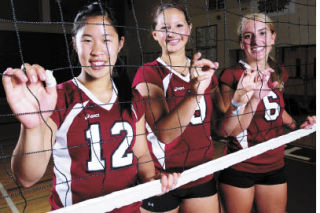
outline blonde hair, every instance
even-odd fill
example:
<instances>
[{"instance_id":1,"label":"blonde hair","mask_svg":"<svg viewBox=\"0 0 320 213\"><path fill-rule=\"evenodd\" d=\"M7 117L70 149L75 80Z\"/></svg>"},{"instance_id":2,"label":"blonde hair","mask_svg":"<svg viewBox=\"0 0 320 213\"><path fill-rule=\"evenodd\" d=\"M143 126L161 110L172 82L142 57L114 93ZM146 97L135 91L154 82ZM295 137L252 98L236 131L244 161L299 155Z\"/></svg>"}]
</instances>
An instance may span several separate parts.
<instances>
[{"instance_id":1,"label":"blonde hair","mask_svg":"<svg viewBox=\"0 0 320 213\"><path fill-rule=\"evenodd\" d=\"M267 28L271 31L272 34L276 32L275 26L271 18L266 15L267 14L259 13L252 13L246 15L242 17L238 25L237 29L237 33L239 40L240 43L242 39L242 28L246 23L247 21L252 20L261 22L266 24ZM277 88L281 90L283 86L282 71L281 67L280 66L273 57L269 56L268 55L268 60L267 62L271 68L275 70L275 72L273 72L271 76L273 81L277 81L279 83L278 84Z\"/></svg>"},{"instance_id":2,"label":"blonde hair","mask_svg":"<svg viewBox=\"0 0 320 213\"><path fill-rule=\"evenodd\" d=\"M275 33L275 26L271 18L266 15L262 13L250 13L252 14L248 14L244 16L243 16L238 24L237 30L237 34L239 38L239 41L241 41L242 35L242 26L244 26L245 25L247 21L252 20L261 22L266 24L266 25L270 30L272 34Z\"/></svg>"}]
</instances>

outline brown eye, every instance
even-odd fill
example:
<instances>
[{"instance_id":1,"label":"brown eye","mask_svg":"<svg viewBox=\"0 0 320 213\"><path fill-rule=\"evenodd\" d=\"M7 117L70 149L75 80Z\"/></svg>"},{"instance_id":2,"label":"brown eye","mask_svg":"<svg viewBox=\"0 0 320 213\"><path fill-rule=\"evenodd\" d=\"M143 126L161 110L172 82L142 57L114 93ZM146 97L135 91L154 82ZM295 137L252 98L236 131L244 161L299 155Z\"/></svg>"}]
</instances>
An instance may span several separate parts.
<instances>
[{"instance_id":1,"label":"brown eye","mask_svg":"<svg viewBox=\"0 0 320 213\"><path fill-rule=\"evenodd\" d=\"M88 39L83 39L82 42L86 43L90 43L92 41Z\"/></svg>"},{"instance_id":2,"label":"brown eye","mask_svg":"<svg viewBox=\"0 0 320 213\"><path fill-rule=\"evenodd\" d=\"M245 39L251 39L251 35L249 34L247 34L242 37Z\"/></svg>"}]
</instances>

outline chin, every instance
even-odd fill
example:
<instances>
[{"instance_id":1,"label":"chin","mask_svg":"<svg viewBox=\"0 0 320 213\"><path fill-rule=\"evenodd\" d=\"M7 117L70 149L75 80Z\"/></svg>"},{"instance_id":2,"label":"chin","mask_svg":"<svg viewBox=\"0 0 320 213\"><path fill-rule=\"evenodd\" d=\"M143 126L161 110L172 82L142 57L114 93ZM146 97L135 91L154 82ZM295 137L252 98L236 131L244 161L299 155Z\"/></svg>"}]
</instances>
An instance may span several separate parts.
<instances>
[{"instance_id":1,"label":"chin","mask_svg":"<svg viewBox=\"0 0 320 213\"><path fill-rule=\"evenodd\" d=\"M181 48L182 47L169 47L168 46L167 51L169 54L178 52Z\"/></svg>"},{"instance_id":2,"label":"chin","mask_svg":"<svg viewBox=\"0 0 320 213\"><path fill-rule=\"evenodd\" d=\"M91 71L87 73L91 76L91 77L96 79L104 77L110 74L109 73L107 70L89 70Z\"/></svg>"},{"instance_id":3,"label":"chin","mask_svg":"<svg viewBox=\"0 0 320 213\"><path fill-rule=\"evenodd\" d=\"M267 58L266 55L262 55L256 56L258 55L253 55L252 57L252 55L247 58L249 58L253 61L261 61L266 59Z\"/></svg>"}]
</instances>

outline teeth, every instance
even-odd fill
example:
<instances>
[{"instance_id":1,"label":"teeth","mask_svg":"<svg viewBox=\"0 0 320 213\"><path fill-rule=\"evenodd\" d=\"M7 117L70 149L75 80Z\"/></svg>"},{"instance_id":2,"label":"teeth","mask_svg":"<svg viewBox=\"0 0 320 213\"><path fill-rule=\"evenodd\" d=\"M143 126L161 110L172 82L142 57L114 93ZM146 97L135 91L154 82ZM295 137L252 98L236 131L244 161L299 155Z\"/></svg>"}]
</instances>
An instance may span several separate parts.
<instances>
[{"instance_id":1,"label":"teeth","mask_svg":"<svg viewBox=\"0 0 320 213\"><path fill-rule=\"evenodd\" d=\"M263 47L260 47L256 48L252 48L253 51L259 51L263 50Z\"/></svg>"},{"instance_id":2,"label":"teeth","mask_svg":"<svg viewBox=\"0 0 320 213\"><path fill-rule=\"evenodd\" d=\"M104 65L104 62L92 62L92 65L95 66L100 66Z\"/></svg>"},{"instance_id":3,"label":"teeth","mask_svg":"<svg viewBox=\"0 0 320 213\"><path fill-rule=\"evenodd\" d=\"M169 40L166 42L171 43L176 43L180 40L176 39L174 40Z\"/></svg>"}]
</instances>

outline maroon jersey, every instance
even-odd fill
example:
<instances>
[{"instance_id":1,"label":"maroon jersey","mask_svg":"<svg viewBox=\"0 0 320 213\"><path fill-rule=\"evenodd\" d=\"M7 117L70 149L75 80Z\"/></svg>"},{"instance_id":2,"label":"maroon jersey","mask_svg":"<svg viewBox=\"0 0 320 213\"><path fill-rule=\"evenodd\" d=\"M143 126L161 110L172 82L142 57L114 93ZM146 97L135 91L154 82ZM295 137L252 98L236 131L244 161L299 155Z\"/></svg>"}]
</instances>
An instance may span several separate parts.
<instances>
[{"instance_id":1,"label":"maroon jersey","mask_svg":"<svg viewBox=\"0 0 320 213\"><path fill-rule=\"evenodd\" d=\"M204 96L198 96L198 106L190 122L182 134L171 142L167 144L161 142L152 131L147 123L148 136L147 137L150 151L155 159L155 165L158 170L177 171L195 166L211 160L213 156L213 142L210 135L210 123L212 111L212 103L210 90L218 84L217 78L214 74L212 81L212 84L207 89ZM170 111L174 110L184 98L191 89L190 76L183 76L167 65L165 63L162 59L158 58L158 59L139 68L134 79L132 87L135 87L137 84L145 82L155 84L163 90ZM197 182L197 184L202 183L213 177L209 176ZM188 187L192 186L194 184L189 184Z\"/></svg>"},{"instance_id":2,"label":"maroon jersey","mask_svg":"<svg viewBox=\"0 0 320 213\"><path fill-rule=\"evenodd\" d=\"M282 115L284 108L283 89L274 88L259 103L254 116L248 128L241 133L236 137L231 137L227 147L227 153L231 153L263 142L283 134L283 126ZM271 150L235 165L232 168L246 172L259 173L267 172L284 167L284 146L279 147L279 148ZM236 90L238 82L242 74L243 70L239 64L234 67L224 70L220 77L220 83L228 86L234 90ZM284 83L288 80L288 75L285 69L281 67L282 71L282 78ZM273 81L270 77L269 84Z\"/></svg>"},{"instance_id":3,"label":"maroon jersey","mask_svg":"<svg viewBox=\"0 0 320 213\"><path fill-rule=\"evenodd\" d=\"M58 100L56 109L51 118L56 124L58 128L56 135L56 141L53 147L54 172L53 185L50 197L50 203L53 209L55 209L74 204L88 199L97 197L135 185L137 173L137 160L133 153L132 149L135 143L136 123L144 113L144 107L141 101L137 101L142 97L134 90L134 99L131 110L131 117L126 110L121 114L119 110L117 92L115 86L110 102L107 104L101 102L85 87L79 81L71 80L57 86L58 94ZM139 212L140 203L135 203L128 206L118 209L117 212Z\"/></svg>"}]
</instances>

